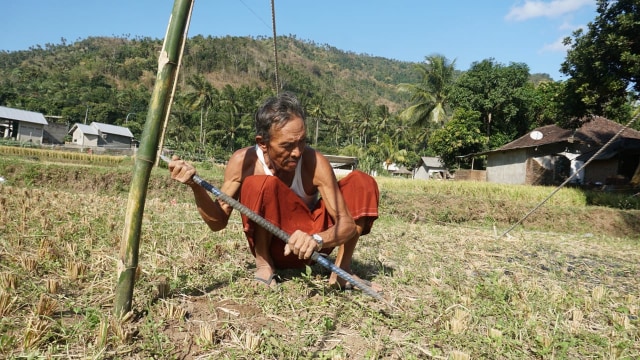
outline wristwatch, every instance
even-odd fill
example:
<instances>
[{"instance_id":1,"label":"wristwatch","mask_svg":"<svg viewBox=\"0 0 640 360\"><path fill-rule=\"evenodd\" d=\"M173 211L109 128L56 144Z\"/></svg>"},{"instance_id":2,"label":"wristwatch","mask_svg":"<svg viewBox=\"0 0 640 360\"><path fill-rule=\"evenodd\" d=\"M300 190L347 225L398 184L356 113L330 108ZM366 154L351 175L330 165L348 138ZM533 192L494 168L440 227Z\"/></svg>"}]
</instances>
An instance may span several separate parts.
<instances>
[{"instance_id":1,"label":"wristwatch","mask_svg":"<svg viewBox=\"0 0 640 360\"><path fill-rule=\"evenodd\" d=\"M321 250L323 246L323 238L318 234L316 233L312 235L313 239L317 242L318 246L317 251Z\"/></svg>"}]
</instances>

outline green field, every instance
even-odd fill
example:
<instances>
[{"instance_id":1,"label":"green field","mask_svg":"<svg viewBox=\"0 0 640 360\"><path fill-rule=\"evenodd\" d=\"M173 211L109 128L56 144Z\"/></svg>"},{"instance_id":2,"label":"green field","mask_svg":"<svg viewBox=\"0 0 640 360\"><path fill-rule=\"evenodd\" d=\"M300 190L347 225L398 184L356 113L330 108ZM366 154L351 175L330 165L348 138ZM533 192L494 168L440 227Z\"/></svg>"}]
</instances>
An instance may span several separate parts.
<instances>
[{"instance_id":1,"label":"green field","mask_svg":"<svg viewBox=\"0 0 640 360\"><path fill-rule=\"evenodd\" d=\"M341 292L327 287L328 272L317 265L304 271L281 271L284 281L276 291L253 286L253 260L248 251L237 212L226 230L213 234L200 219L188 189L170 180L166 169L154 169L150 182L141 237L139 277L135 286L133 311L120 320L112 314L118 259L133 160L127 159L96 160L52 158L42 154L5 155L0 162L0 175L6 179L0 188L0 358L197 359L640 359L640 266L640 211L591 205L595 196L573 189L563 189L509 234L499 236L551 193L552 188L449 181L420 181L378 178L381 194L381 215L370 234L362 238L355 255L355 273L382 286L390 307L359 291ZM222 170L211 164L201 164L202 176L219 185Z\"/></svg>"}]
</instances>

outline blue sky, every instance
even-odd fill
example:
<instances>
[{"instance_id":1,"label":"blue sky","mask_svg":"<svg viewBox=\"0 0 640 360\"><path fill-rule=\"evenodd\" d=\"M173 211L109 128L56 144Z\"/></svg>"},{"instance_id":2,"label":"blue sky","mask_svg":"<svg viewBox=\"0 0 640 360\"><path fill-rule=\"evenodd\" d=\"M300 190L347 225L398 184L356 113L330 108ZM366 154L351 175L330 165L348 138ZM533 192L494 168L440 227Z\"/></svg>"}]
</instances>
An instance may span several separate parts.
<instances>
[{"instance_id":1,"label":"blue sky","mask_svg":"<svg viewBox=\"0 0 640 360\"><path fill-rule=\"evenodd\" d=\"M559 68L567 53L561 43L562 39L594 19L597 14L595 0L329 0L321 1L275 0L277 35L294 35L299 39L313 41L318 44L327 44L338 49L405 61L422 62L428 55L439 54L456 61L456 70L468 70L472 62L492 58L505 65L514 62L525 62L533 73L547 73L555 80L563 80ZM62 37L71 42L91 36L146 36L163 39L173 5L171 0L4 0L0 17L0 50L8 51L25 50L34 45L59 44ZM199 34L215 36L272 36L270 0L196 0L189 30L189 37Z\"/></svg>"}]
</instances>

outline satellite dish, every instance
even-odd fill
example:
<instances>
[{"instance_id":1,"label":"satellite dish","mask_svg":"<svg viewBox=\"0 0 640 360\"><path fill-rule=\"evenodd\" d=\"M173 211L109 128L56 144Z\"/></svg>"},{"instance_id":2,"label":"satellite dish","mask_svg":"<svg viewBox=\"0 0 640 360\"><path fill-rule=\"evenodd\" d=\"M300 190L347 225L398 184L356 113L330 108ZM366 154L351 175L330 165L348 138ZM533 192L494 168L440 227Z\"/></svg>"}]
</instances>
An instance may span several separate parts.
<instances>
[{"instance_id":1,"label":"satellite dish","mask_svg":"<svg viewBox=\"0 0 640 360\"><path fill-rule=\"evenodd\" d=\"M536 131L532 131L530 134L531 139L535 140L539 140L543 138L543 134L539 131L535 130Z\"/></svg>"}]
</instances>

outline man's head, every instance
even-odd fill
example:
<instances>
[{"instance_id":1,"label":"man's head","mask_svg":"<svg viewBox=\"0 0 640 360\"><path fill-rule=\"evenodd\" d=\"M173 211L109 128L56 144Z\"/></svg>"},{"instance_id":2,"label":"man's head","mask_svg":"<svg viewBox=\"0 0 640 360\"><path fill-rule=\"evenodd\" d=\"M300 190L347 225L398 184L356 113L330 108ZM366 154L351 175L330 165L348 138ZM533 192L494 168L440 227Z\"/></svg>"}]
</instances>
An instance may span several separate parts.
<instances>
[{"instance_id":1,"label":"man's head","mask_svg":"<svg viewBox=\"0 0 640 360\"><path fill-rule=\"evenodd\" d=\"M255 115L255 124L256 136L260 136L264 142L269 142L271 137L270 131L280 129L289 121L295 118L301 118L304 123L305 117L304 111L296 96L290 93L286 92L280 94L276 97L269 98L258 110Z\"/></svg>"}]
</instances>

